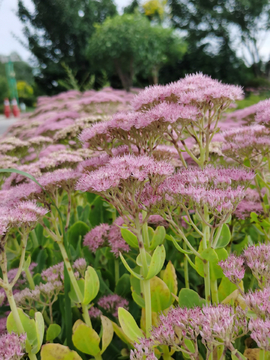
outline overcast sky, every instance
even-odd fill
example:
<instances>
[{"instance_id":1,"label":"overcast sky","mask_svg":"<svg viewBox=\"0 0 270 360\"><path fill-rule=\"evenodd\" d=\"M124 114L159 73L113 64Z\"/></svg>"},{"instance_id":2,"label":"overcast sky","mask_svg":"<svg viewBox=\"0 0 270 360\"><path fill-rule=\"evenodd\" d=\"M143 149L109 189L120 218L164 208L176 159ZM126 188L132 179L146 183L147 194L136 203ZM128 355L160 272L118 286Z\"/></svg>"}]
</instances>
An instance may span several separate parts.
<instances>
[{"instance_id":1,"label":"overcast sky","mask_svg":"<svg viewBox=\"0 0 270 360\"><path fill-rule=\"evenodd\" d=\"M12 51L16 51L22 58L23 60L27 61L30 57L30 52L21 45L15 38L12 33L23 41L24 39L22 32L22 25L16 15L17 7L18 0L0 0L0 55L9 55ZM264 33L263 39L264 37L260 50L262 56L264 60L269 60L270 54L270 31L266 37ZM118 7L119 11L125 6L127 6L132 0L114 0ZM28 9L33 9L32 0L22 0ZM242 55L241 43L240 45L239 43L235 45L238 55Z\"/></svg>"},{"instance_id":2,"label":"overcast sky","mask_svg":"<svg viewBox=\"0 0 270 360\"><path fill-rule=\"evenodd\" d=\"M23 27L20 21L16 15L18 0L0 0L0 55L9 55L12 51L16 51L22 58L23 60L27 61L31 55L29 51L22 46L14 37L12 34L13 33L18 37L24 40L22 32ZM131 0L114 0L118 7L119 11L125 6L129 4ZM23 0L23 2L28 9L33 9L33 5L31 0Z\"/></svg>"}]
</instances>

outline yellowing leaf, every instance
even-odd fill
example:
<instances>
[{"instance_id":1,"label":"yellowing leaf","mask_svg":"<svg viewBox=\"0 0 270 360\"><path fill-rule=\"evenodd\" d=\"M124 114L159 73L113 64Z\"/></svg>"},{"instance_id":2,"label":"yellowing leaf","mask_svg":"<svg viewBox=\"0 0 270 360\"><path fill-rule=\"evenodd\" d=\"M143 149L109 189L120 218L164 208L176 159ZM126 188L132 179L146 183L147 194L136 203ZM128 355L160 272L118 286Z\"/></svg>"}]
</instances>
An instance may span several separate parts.
<instances>
[{"instance_id":1,"label":"yellowing leaf","mask_svg":"<svg viewBox=\"0 0 270 360\"><path fill-rule=\"evenodd\" d=\"M58 344L47 344L42 346L41 353L41 360L82 360L82 359L75 351L71 351L67 346L65 346Z\"/></svg>"}]
</instances>

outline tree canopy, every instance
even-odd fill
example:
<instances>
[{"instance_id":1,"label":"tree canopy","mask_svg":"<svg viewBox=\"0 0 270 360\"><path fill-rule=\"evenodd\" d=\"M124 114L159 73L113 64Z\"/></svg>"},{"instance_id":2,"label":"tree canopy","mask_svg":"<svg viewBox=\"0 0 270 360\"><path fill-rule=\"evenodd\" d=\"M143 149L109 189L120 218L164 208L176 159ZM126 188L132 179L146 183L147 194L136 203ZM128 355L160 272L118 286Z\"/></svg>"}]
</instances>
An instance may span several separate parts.
<instances>
[{"instance_id":1,"label":"tree canopy","mask_svg":"<svg viewBox=\"0 0 270 360\"><path fill-rule=\"evenodd\" d=\"M116 14L116 7L113 0L48 0L44 1L40 0L32 0L34 7L34 11L30 12L24 5L23 0L19 0L19 5L18 16L24 24L24 34L27 40L27 45L37 61L39 71L35 78L37 82L47 93L52 93L57 79L64 79L66 76L66 72L60 63L64 63L76 72L77 81L84 81L86 77L90 77L91 72L89 60L86 54L86 45L95 30L94 24L103 22L107 16L112 16Z\"/></svg>"},{"instance_id":2,"label":"tree canopy","mask_svg":"<svg viewBox=\"0 0 270 360\"><path fill-rule=\"evenodd\" d=\"M180 59L185 51L186 45L180 37L173 33L172 29L163 27L159 25L152 25L146 17L138 13L133 14L126 14L106 19L103 24L96 26L96 31L90 40L88 50L89 57L96 66L103 68L110 73L116 71L125 89L129 90L132 84L135 75L139 73L152 78L152 83L157 83L159 71L162 65Z\"/></svg>"}]
</instances>

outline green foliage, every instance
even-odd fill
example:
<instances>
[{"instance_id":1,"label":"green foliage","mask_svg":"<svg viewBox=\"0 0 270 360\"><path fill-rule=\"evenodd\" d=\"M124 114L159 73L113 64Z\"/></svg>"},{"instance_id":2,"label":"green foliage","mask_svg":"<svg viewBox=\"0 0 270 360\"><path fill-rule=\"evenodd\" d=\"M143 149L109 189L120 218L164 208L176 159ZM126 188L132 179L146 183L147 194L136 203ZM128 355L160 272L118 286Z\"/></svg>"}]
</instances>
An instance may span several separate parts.
<instances>
[{"instance_id":1,"label":"green foliage","mask_svg":"<svg viewBox=\"0 0 270 360\"><path fill-rule=\"evenodd\" d=\"M206 305L206 301L199 296L198 293L190 289L185 288L180 290L178 301L180 307L186 308L190 308L197 307L195 306L201 307L204 305Z\"/></svg>"},{"instance_id":2,"label":"green foliage","mask_svg":"<svg viewBox=\"0 0 270 360\"><path fill-rule=\"evenodd\" d=\"M141 330L136 323L133 317L128 311L123 308L120 307L118 310L118 314L119 322L124 333L132 342L134 342L143 337L143 334Z\"/></svg>"},{"instance_id":3,"label":"green foliage","mask_svg":"<svg viewBox=\"0 0 270 360\"><path fill-rule=\"evenodd\" d=\"M152 311L159 313L164 310L168 308L169 308L173 301L170 290L164 281L159 278L155 276L155 277L151 278L150 282L151 294L151 301Z\"/></svg>"},{"instance_id":4,"label":"green foliage","mask_svg":"<svg viewBox=\"0 0 270 360\"><path fill-rule=\"evenodd\" d=\"M65 346L58 344L47 344L43 346L41 350L41 360L56 360L54 359L61 360L82 360L82 359L76 352L71 350L66 346Z\"/></svg>"},{"instance_id":5,"label":"green foliage","mask_svg":"<svg viewBox=\"0 0 270 360\"><path fill-rule=\"evenodd\" d=\"M132 85L134 76L139 72L147 76L152 76L157 83L159 69L163 65L181 57L185 50L185 46L182 40L168 28L164 28L160 26L152 26L148 19L137 13L135 14L126 14L106 19L104 23L96 26L96 32L89 42L88 53L93 64L103 68L110 73L116 71L125 89L129 90Z\"/></svg>"},{"instance_id":6,"label":"green foliage","mask_svg":"<svg viewBox=\"0 0 270 360\"><path fill-rule=\"evenodd\" d=\"M46 341L51 342L55 339L57 338L61 331L61 327L57 324L50 324L50 325L47 330L46 333Z\"/></svg>"},{"instance_id":7,"label":"green foliage","mask_svg":"<svg viewBox=\"0 0 270 360\"><path fill-rule=\"evenodd\" d=\"M66 72L61 65L63 61L72 71L76 76L76 80L81 84L92 72L88 58L86 55L85 48L88 40L95 31L94 24L103 22L107 16L112 16L116 14L116 7L112 0L103 0L99 1L93 0L89 1L79 0L74 2L73 0L59 1L50 0L45 2L37 0L33 0L33 11L29 11L22 0L19 0L19 6L18 15L24 26L24 33L29 49L38 61L38 72L35 79L40 88L49 93L59 92L61 86L56 87L55 84L59 79L65 80L66 76Z\"/></svg>"}]
</instances>

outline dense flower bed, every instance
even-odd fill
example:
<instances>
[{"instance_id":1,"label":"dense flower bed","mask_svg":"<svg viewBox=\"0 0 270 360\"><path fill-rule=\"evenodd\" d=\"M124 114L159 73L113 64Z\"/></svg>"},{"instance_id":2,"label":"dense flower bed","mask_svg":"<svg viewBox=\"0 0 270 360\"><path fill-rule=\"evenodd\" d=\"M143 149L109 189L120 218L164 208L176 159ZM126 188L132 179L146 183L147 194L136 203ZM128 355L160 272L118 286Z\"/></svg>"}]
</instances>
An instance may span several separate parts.
<instances>
[{"instance_id":1,"label":"dense flower bed","mask_svg":"<svg viewBox=\"0 0 270 360\"><path fill-rule=\"evenodd\" d=\"M149 87L142 91L135 89L130 93L106 88L99 92L89 91L82 93L71 91L52 97L40 97L36 110L13 125L0 140L1 186L0 228L1 236L0 251L1 359L68 359L149 359L222 359L266 358L270 349L270 323L269 220L270 158L269 149L270 99L253 106L229 114L223 113L244 95L240 87L224 84L201 74L194 74L169 85Z\"/></svg>"}]
</instances>

